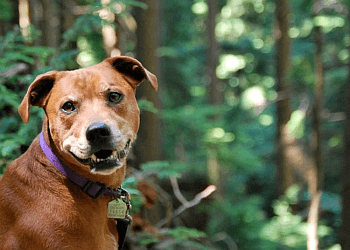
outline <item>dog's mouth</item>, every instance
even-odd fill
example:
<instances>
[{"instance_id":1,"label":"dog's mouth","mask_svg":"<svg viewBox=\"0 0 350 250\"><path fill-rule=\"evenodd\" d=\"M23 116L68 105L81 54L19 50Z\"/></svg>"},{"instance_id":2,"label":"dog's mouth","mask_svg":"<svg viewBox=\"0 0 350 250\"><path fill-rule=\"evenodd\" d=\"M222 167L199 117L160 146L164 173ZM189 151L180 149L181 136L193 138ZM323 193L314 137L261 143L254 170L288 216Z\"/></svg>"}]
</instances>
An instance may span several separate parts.
<instances>
[{"instance_id":1,"label":"dog's mouth","mask_svg":"<svg viewBox=\"0 0 350 250\"><path fill-rule=\"evenodd\" d=\"M81 163L85 165L89 165L90 167L91 172L97 172L113 168L121 167L123 165L122 160L122 159L126 157L130 149L131 140L128 140L128 141L125 146L121 151L115 150L102 149L97 151L93 153L87 158L83 159L78 157L74 152L70 151L70 152L75 158L77 160Z\"/></svg>"}]
</instances>

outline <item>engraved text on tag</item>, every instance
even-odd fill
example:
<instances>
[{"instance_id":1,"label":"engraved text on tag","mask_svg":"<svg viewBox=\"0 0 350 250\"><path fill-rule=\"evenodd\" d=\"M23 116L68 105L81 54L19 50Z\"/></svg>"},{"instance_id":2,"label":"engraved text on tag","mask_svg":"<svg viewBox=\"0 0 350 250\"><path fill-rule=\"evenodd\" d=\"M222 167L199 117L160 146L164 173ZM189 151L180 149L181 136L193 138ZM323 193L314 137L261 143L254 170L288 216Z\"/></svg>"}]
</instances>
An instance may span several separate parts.
<instances>
[{"instance_id":1,"label":"engraved text on tag","mask_svg":"<svg viewBox=\"0 0 350 250\"><path fill-rule=\"evenodd\" d=\"M109 201L108 208L108 215L107 213L108 218L112 218L116 219L123 218L121 219L125 218L126 214L127 208L126 204L120 199L116 200L114 200L110 202Z\"/></svg>"}]
</instances>

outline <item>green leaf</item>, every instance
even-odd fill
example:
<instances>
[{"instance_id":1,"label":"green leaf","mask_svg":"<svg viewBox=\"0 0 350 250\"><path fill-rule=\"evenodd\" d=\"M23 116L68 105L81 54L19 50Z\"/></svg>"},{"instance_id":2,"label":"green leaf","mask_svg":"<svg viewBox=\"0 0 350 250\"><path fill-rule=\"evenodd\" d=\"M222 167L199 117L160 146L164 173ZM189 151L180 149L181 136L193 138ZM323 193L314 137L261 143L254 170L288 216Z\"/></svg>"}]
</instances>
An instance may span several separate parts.
<instances>
[{"instance_id":1,"label":"green leaf","mask_svg":"<svg viewBox=\"0 0 350 250\"><path fill-rule=\"evenodd\" d=\"M16 61L22 61L26 62L30 64L34 64L35 60L32 58L24 55L24 54L17 52L5 52L4 57L9 61L7 62Z\"/></svg>"},{"instance_id":2,"label":"green leaf","mask_svg":"<svg viewBox=\"0 0 350 250\"><path fill-rule=\"evenodd\" d=\"M172 167L167 161L150 161L152 162L148 162L141 165L141 169L144 171L147 171L152 172L158 176L160 178L177 177L177 178L181 177L181 173L180 175L177 170Z\"/></svg>"},{"instance_id":3,"label":"green leaf","mask_svg":"<svg viewBox=\"0 0 350 250\"><path fill-rule=\"evenodd\" d=\"M5 105L7 104L14 107L18 107L18 106L20 102L19 95L16 93L7 89L4 85L0 85L0 106L1 108Z\"/></svg>"},{"instance_id":4,"label":"green leaf","mask_svg":"<svg viewBox=\"0 0 350 250\"><path fill-rule=\"evenodd\" d=\"M160 240L157 237L150 233L145 233L140 241L139 241L141 245L148 245L154 243L156 243Z\"/></svg>"},{"instance_id":5,"label":"green leaf","mask_svg":"<svg viewBox=\"0 0 350 250\"><path fill-rule=\"evenodd\" d=\"M0 135L1 135L7 132L8 129L11 128L16 127L18 123L17 119L13 117L5 117L0 120Z\"/></svg>"},{"instance_id":6,"label":"green leaf","mask_svg":"<svg viewBox=\"0 0 350 250\"><path fill-rule=\"evenodd\" d=\"M137 188L138 182L135 177L131 176L132 177L129 177L124 180L122 185L124 189L126 189L130 194L134 194L139 195L140 193L138 189Z\"/></svg>"},{"instance_id":7,"label":"green leaf","mask_svg":"<svg viewBox=\"0 0 350 250\"><path fill-rule=\"evenodd\" d=\"M197 238L206 237L206 235L204 232L197 230L199 229L191 228L182 227L178 227L174 229L170 229L166 234L175 238L185 239L185 240L193 238Z\"/></svg>"},{"instance_id":8,"label":"green leaf","mask_svg":"<svg viewBox=\"0 0 350 250\"><path fill-rule=\"evenodd\" d=\"M17 149L19 145L18 144L15 140L7 140L2 143L1 143L0 147L1 151L1 155L4 157L10 157L13 152L13 151Z\"/></svg>"},{"instance_id":9,"label":"green leaf","mask_svg":"<svg viewBox=\"0 0 350 250\"><path fill-rule=\"evenodd\" d=\"M122 2L127 5L137 7L139 7L143 9L147 9L148 7L148 5L147 4L140 1L130 0L121 0L123 1L117 0L119 1L112 1L115 2L119 3Z\"/></svg>"},{"instance_id":10,"label":"green leaf","mask_svg":"<svg viewBox=\"0 0 350 250\"><path fill-rule=\"evenodd\" d=\"M1 0L0 3L0 20L10 20L13 16L12 5L11 1L5 0Z\"/></svg>"},{"instance_id":11,"label":"green leaf","mask_svg":"<svg viewBox=\"0 0 350 250\"><path fill-rule=\"evenodd\" d=\"M23 52L29 55L34 56L46 57L54 53L55 49L50 47L40 46L32 46L30 47L25 47L23 50Z\"/></svg>"},{"instance_id":12,"label":"green leaf","mask_svg":"<svg viewBox=\"0 0 350 250\"><path fill-rule=\"evenodd\" d=\"M147 111L151 112L155 114L157 114L159 111L154 105L153 103L144 99L138 101L138 105L141 111Z\"/></svg>"}]
</instances>

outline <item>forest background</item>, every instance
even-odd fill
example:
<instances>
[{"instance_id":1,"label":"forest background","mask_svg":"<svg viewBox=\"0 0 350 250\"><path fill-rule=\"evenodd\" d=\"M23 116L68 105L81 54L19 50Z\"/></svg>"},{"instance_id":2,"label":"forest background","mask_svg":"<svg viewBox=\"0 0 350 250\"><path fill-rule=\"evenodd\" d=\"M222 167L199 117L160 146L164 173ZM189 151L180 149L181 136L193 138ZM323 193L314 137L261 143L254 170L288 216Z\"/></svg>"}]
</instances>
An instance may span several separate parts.
<instances>
[{"instance_id":1,"label":"forest background","mask_svg":"<svg viewBox=\"0 0 350 250\"><path fill-rule=\"evenodd\" d=\"M134 224L128 234L126 249L324 249L332 250L350 249L350 187L350 128L349 51L350 46L349 15L350 2L337 0L294 1L284 0L231 0L205 1L149 0L145 1L123 0L17 0L0 0L0 170L2 174L10 162L26 150L32 140L41 130L42 110L32 108L32 119L25 126L16 110L29 85L37 75L53 69L68 70L95 64L110 56L129 55L139 59L146 68L158 76L160 90L156 94L146 83L139 87L137 95L142 112L139 136L128 162L128 175L124 185L132 194Z\"/></svg>"}]
</instances>

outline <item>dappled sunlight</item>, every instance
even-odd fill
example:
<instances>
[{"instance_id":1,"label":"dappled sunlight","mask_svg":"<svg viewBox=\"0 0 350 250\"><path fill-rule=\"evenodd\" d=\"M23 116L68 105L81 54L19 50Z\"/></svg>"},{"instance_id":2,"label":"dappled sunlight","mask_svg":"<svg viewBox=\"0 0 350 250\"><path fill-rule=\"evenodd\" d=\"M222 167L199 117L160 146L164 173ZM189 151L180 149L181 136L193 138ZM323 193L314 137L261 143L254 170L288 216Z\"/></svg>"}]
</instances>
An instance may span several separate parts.
<instances>
[{"instance_id":1,"label":"dappled sunlight","mask_svg":"<svg viewBox=\"0 0 350 250\"><path fill-rule=\"evenodd\" d=\"M260 125L261 124L264 126L271 126L269 125L273 124L273 117L270 115L260 115L259 118Z\"/></svg>"},{"instance_id":2,"label":"dappled sunlight","mask_svg":"<svg viewBox=\"0 0 350 250\"><path fill-rule=\"evenodd\" d=\"M343 137L339 136L335 136L331 137L328 143L329 146L331 147L335 147L342 146L343 141Z\"/></svg>"},{"instance_id":3,"label":"dappled sunlight","mask_svg":"<svg viewBox=\"0 0 350 250\"><path fill-rule=\"evenodd\" d=\"M264 41L262 39L258 38L253 40L253 45L255 49L260 49L264 47Z\"/></svg>"},{"instance_id":4,"label":"dappled sunlight","mask_svg":"<svg viewBox=\"0 0 350 250\"><path fill-rule=\"evenodd\" d=\"M77 43L78 48L82 51L77 55L77 62L80 66L85 67L90 66L96 63L94 56L92 52L92 48L86 37L79 37Z\"/></svg>"},{"instance_id":5,"label":"dappled sunlight","mask_svg":"<svg viewBox=\"0 0 350 250\"><path fill-rule=\"evenodd\" d=\"M204 86L192 86L190 90L192 96L198 97L202 97L206 96L207 92Z\"/></svg>"},{"instance_id":6,"label":"dappled sunlight","mask_svg":"<svg viewBox=\"0 0 350 250\"><path fill-rule=\"evenodd\" d=\"M236 19L224 20L218 23L216 27L215 32L218 38L222 38L226 36L229 36L235 38L240 37L245 31L245 25L242 19L238 18L234 18Z\"/></svg>"},{"instance_id":7,"label":"dappled sunlight","mask_svg":"<svg viewBox=\"0 0 350 250\"><path fill-rule=\"evenodd\" d=\"M294 137L299 138L303 137L304 135L305 123L304 125L305 115L306 115L304 111L300 110L295 110L297 111L292 112L291 117L288 123L287 124L288 129L290 130Z\"/></svg>"},{"instance_id":8,"label":"dappled sunlight","mask_svg":"<svg viewBox=\"0 0 350 250\"><path fill-rule=\"evenodd\" d=\"M264 89L258 86L253 87L249 88L243 92L242 97L242 107L245 109L249 109L262 106L265 105L266 102L265 93Z\"/></svg>"},{"instance_id":9,"label":"dappled sunlight","mask_svg":"<svg viewBox=\"0 0 350 250\"><path fill-rule=\"evenodd\" d=\"M347 61L349 58L349 51L348 49L344 49L340 51L338 55L339 59L343 61Z\"/></svg>"},{"instance_id":10,"label":"dappled sunlight","mask_svg":"<svg viewBox=\"0 0 350 250\"><path fill-rule=\"evenodd\" d=\"M217 77L223 79L227 78L230 74L244 68L246 66L246 62L244 56L238 55L228 54L226 55L222 55L219 60L221 62L220 63L216 70Z\"/></svg>"},{"instance_id":11,"label":"dappled sunlight","mask_svg":"<svg viewBox=\"0 0 350 250\"><path fill-rule=\"evenodd\" d=\"M343 27L345 24L345 20L343 17L331 16L320 15L316 17L314 17L314 23L316 26L320 26L325 30L323 31L327 33L329 32L336 28Z\"/></svg>"},{"instance_id":12,"label":"dappled sunlight","mask_svg":"<svg viewBox=\"0 0 350 250\"><path fill-rule=\"evenodd\" d=\"M218 127L208 130L205 136L205 141L209 143L227 143L231 142L235 140L235 136L234 134L230 132L226 132L223 128Z\"/></svg>"},{"instance_id":13,"label":"dappled sunlight","mask_svg":"<svg viewBox=\"0 0 350 250\"><path fill-rule=\"evenodd\" d=\"M195 3L192 7L192 12L198 15L202 15L208 12L208 6L206 2L202 1Z\"/></svg>"},{"instance_id":14,"label":"dappled sunlight","mask_svg":"<svg viewBox=\"0 0 350 250\"><path fill-rule=\"evenodd\" d=\"M287 246L291 248L302 249L306 249L306 242L309 229L308 223L303 221L303 218L299 215L293 213L293 205L297 203L298 197L302 191L300 186L294 185L289 188L286 193L279 199L275 201L273 206L275 215L272 219L260 232L261 237L265 238L266 240ZM333 230L329 227L324 225L318 225L318 236L323 237L331 234ZM338 249L339 245L335 245L328 249Z\"/></svg>"}]
</instances>

